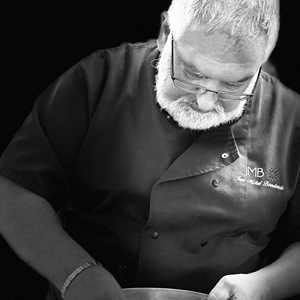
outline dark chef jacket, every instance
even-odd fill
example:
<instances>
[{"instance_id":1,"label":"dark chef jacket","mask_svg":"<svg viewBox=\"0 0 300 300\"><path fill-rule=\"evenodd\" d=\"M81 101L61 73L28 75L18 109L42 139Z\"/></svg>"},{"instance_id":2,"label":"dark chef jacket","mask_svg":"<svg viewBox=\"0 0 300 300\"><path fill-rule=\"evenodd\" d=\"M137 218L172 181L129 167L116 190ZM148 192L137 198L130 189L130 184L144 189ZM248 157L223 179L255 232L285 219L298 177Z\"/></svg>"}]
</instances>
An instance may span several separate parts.
<instances>
[{"instance_id":1,"label":"dark chef jacket","mask_svg":"<svg viewBox=\"0 0 300 300\"><path fill-rule=\"evenodd\" d=\"M249 102L242 117L236 122L207 131L195 132L178 127L156 104L154 87L155 65L158 56L155 41L137 44L124 44L116 48L97 51L81 61L65 73L38 98L31 113L17 132L3 154L0 163L0 174L48 200L60 216L63 224L71 236L75 239L113 274L122 286L159 286L189 289L208 292L224 274L251 272L267 264L292 242L299 241L300 208L299 153L300 96L263 71L261 75L254 98Z\"/></svg>"}]
</instances>

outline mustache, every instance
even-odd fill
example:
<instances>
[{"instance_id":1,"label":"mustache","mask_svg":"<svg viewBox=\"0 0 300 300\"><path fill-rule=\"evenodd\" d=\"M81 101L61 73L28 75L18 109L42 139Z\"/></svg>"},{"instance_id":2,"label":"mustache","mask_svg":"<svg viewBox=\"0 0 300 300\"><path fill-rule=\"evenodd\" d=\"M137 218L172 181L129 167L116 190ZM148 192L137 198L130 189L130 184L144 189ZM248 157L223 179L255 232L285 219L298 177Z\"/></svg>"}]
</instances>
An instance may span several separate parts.
<instances>
[{"instance_id":1,"label":"mustache","mask_svg":"<svg viewBox=\"0 0 300 300\"><path fill-rule=\"evenodd\" d=\"M182 96L178 98L178 99L174 101L174 104L191 104L197 107L198 105L197 99L195 95L193 94L189 94ZM213 110L220 114L224 113L224 109L220 104L216 103Z\"/></svg>"}]
</instances>

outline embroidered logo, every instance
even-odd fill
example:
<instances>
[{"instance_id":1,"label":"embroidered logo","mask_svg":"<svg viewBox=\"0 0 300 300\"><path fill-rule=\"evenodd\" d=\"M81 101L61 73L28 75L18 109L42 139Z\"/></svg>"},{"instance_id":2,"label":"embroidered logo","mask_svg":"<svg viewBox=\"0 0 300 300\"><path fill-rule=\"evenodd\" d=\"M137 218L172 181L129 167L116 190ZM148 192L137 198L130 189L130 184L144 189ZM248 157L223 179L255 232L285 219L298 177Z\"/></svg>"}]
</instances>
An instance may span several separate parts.
<instances>
[{"instance_id":1,"label":"embroidered logo","mask_svg":"<svg viewBox=\"0 0 300 300\"><path fill-rule=\"evenodd\" d=\"M278 169L272 168L268 168L266 171L266 179L273 183L280 182L280 173Z\"/></svg>"},{"instance_id":2,"label":"embroidered logo","mask_svg":"<svg viewBox=\"0 0 300 300\"><path fill-rule=\"evenodd\" d=\"M280 183L280 172L278 169L274 168L270 168L266 169L262 168L255 168L257 167L252 168L248 166L247 166L245 174L245 176L240 176L236 179L240 182L244 182L253 185L266 187L279 190L284 190L284 188Z\"/></svg>"},{"instance_id":3,"label":"embroidered logo","mask_svg":"<svg viewBox=\"0 0 300 300\"><path fill-rule=\"evenodd\" d=\"M246 176L254 176L256 178L261 178L265 176L265 173L263 168L252 168L248 166L246 170Z\"/></svg>"}]
</instances>

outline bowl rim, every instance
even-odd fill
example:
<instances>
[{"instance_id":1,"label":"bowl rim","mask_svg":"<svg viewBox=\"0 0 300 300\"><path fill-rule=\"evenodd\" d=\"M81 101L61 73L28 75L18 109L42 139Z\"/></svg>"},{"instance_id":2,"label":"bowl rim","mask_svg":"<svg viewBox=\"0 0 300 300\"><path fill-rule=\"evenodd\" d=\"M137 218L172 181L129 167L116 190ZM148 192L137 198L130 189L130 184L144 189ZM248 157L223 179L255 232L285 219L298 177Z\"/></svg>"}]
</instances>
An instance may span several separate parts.
<instances>
[{"instance_id":1,"label":"bowl rim","mask_svg":"<svg viewBox=\"0 0 300 300\"><path fill-rule=\"evenodd\" d=\"M180 289L169 288L157 287L131 287L129 288L123 288L123 290L156 290L171 291L185 293L195 294L195 295L207 297L209 295L207 294L190 290Z\"/></svg>"}]
</instances>

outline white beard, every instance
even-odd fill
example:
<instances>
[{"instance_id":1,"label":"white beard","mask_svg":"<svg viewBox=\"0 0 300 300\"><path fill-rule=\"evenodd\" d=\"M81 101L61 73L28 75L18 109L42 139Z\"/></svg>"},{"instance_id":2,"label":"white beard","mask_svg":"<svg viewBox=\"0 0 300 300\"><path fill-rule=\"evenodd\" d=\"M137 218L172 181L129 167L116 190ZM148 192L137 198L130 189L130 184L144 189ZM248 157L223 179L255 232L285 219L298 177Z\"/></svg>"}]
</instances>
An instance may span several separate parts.
<instances>
[{"instance_id":1,"label":"white beard","mask_svg":"<svg viewBox=\"0 0 300 300\"><path fill-rule=\"evenodd\" d=\"M165 109L172 118L177 122L180 127L196 130L206 130L210 128L219 126L219 125L227 123L238 118L242 115L246 102L247 101L240 101L236 107L229 112L225 112L223 106L217 101L212 110L206 111L201 110L201 106L197 104L196 95L190 94L181 97L175 100L169 98L166 94L166 83L171 80L170 74L171 58L171 51L170 47L171 43L168 41L162 51L158 62L157 69L156 83L155 87L156 91L156 99L161 108ZM205 97L202 98L204 102L200 105L203 107L205 106Z\"/></svg>"}]
</instances>

